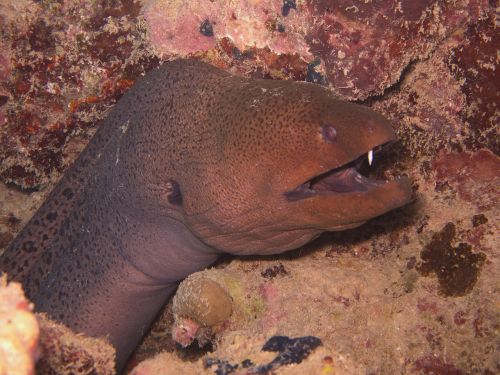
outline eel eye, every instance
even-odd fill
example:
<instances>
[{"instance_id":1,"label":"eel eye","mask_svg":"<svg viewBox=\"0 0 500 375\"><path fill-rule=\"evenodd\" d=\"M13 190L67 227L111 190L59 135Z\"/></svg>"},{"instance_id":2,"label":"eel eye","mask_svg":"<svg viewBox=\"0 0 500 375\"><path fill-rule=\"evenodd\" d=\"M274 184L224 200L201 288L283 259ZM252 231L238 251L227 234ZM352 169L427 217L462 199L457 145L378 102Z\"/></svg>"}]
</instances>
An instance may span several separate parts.
<instances>
[{"instance_id":1,"label":"eel eye","mask_svg":"<svg viewBox=\"0 0 500 375\"><path fill-rule=\"evenodd\" d=\"M173 205L181 205L182 203L182 193L181 193L179 184L175 181L173 180L169 180L166 187L168 194L167 198L169 203Z\"/></svg>"},{"instance_id":2,"label":"eel eye","mask_svg":"<svg viewBox=\"0 0 500 375\"><path fill-rule=\"evenodd\" d=\"M324 125L321 131L323 139L326 143L334 143L336 142L337 134L335 127L334 127L331 125Z\"/></svg>"}]
</instances>

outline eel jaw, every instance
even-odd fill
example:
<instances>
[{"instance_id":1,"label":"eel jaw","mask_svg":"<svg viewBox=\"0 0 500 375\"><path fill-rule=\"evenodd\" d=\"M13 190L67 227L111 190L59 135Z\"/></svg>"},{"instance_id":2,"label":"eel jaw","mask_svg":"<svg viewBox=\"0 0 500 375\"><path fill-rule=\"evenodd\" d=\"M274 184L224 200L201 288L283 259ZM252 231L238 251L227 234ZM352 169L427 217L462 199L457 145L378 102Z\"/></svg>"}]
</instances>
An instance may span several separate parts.
<instances>
[{"instance_id":1,"label":"eel jaw","mask_svg":"<svg viewBox=\"0 0 500 375\"><path fill-rule=\"evenodd\" d=\"M299 185L295 189L285 192L285 197L288 202L294 202L320 195L337 195L342 196L343 194L356 193L365 193L375 188L383 186L389 183L389 181L376 179L362 174L366 166L371 166L373 162L374 154L381 150L383 146L378 146L353 160L343 165L316 176ZM399 177L393 182L403 185L408 185L406 177Z\"/></svg>"}]
</instances>

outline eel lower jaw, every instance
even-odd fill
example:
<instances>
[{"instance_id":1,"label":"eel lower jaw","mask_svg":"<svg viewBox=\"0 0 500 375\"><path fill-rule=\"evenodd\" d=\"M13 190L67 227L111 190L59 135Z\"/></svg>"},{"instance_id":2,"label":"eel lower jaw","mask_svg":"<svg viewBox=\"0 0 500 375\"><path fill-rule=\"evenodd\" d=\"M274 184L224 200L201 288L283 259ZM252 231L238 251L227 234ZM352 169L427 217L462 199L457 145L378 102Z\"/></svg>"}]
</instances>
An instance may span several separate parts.
<instances>
[{"instance_id":1,"label":"eel lower jaw","mask_svg":"<svg viewBox=\"0 0 500 375\"><path fill-rule=\"evenodd\" d=\"M309 198L320 195L342 195L352 193L365 193L375 188L383 186L390 183L389 181L376 179L366 175L370 172L369 168L373 164L374 151L378 152L383 146L378 146L354 160L337 168L332 169L325 173L316 176L308 180L294 189L286 192L285 196L288 202L293 202ZM399 177L391 183L407 184L406 177Z\"/></svg>"}]
</instances>

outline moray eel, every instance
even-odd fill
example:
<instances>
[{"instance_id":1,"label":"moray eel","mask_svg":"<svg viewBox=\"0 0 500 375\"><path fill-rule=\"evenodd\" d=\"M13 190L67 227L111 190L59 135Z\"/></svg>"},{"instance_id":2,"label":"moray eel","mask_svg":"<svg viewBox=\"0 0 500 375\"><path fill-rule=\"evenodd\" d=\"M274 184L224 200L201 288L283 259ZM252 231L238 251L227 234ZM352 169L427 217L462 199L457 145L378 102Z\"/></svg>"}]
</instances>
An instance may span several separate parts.
<instances>
[{"instance_id":1,"label":"moray eel","mask_svg":"<svg viewBox=\"0 0 500 375\"><path fill-rule=\"evenodd\" d=\"M12 280L21 281L37 309L76 331L93 336L107 336L117 350L117 368L121 369L162 306L184 277L213 263L221 253L242 254L275 254L299 247L326 231L336 231L356 227L368 220L407 203L411 195L410 183L405 177L390 181L378 181L362 175L357 168L363 159L372 159L374 150L396 138L387 120L366 107L340 100L325 88L311 83L250 79L238 77L207 64L192 60L177 60L166 63L139 79L114 107L84 151L70 168L42 206L6 251L0 261L0 270L7 272Z\"/></svg>"}]
</instances>

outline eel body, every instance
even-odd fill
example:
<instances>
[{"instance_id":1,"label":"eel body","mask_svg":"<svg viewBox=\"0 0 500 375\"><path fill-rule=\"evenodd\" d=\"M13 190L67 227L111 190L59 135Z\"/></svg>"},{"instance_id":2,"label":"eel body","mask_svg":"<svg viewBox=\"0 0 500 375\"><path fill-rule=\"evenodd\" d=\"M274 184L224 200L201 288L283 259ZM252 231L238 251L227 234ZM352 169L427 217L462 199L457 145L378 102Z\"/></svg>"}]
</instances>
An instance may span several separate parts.
<instances>
[{"instance_id":1,"label":"eel body","mask_svg":"<svg viewBox=\"0 0 500 375\"><path fill-rule=\"evenodd\" d=\"M368 220L407 203L411 194L409 180L402 178L387 182L364 177L356 168L378 147L395 139L391 126L383 117L362 106L340 100L325 88L313 84L285 81L257 80L238 77L204 63L192 60L177 60L166 63L142 77L114 107L92 140L33 217L0 259L0 270L7 272L10 278L21 282L36 308L73 329L94 336L107 336L117 350L117 367L122 368L163 304L184 277L213 263L221 253L244 254L275 254L299 247L324 232L356 227Z\"/></svg>"}]
</instances>

